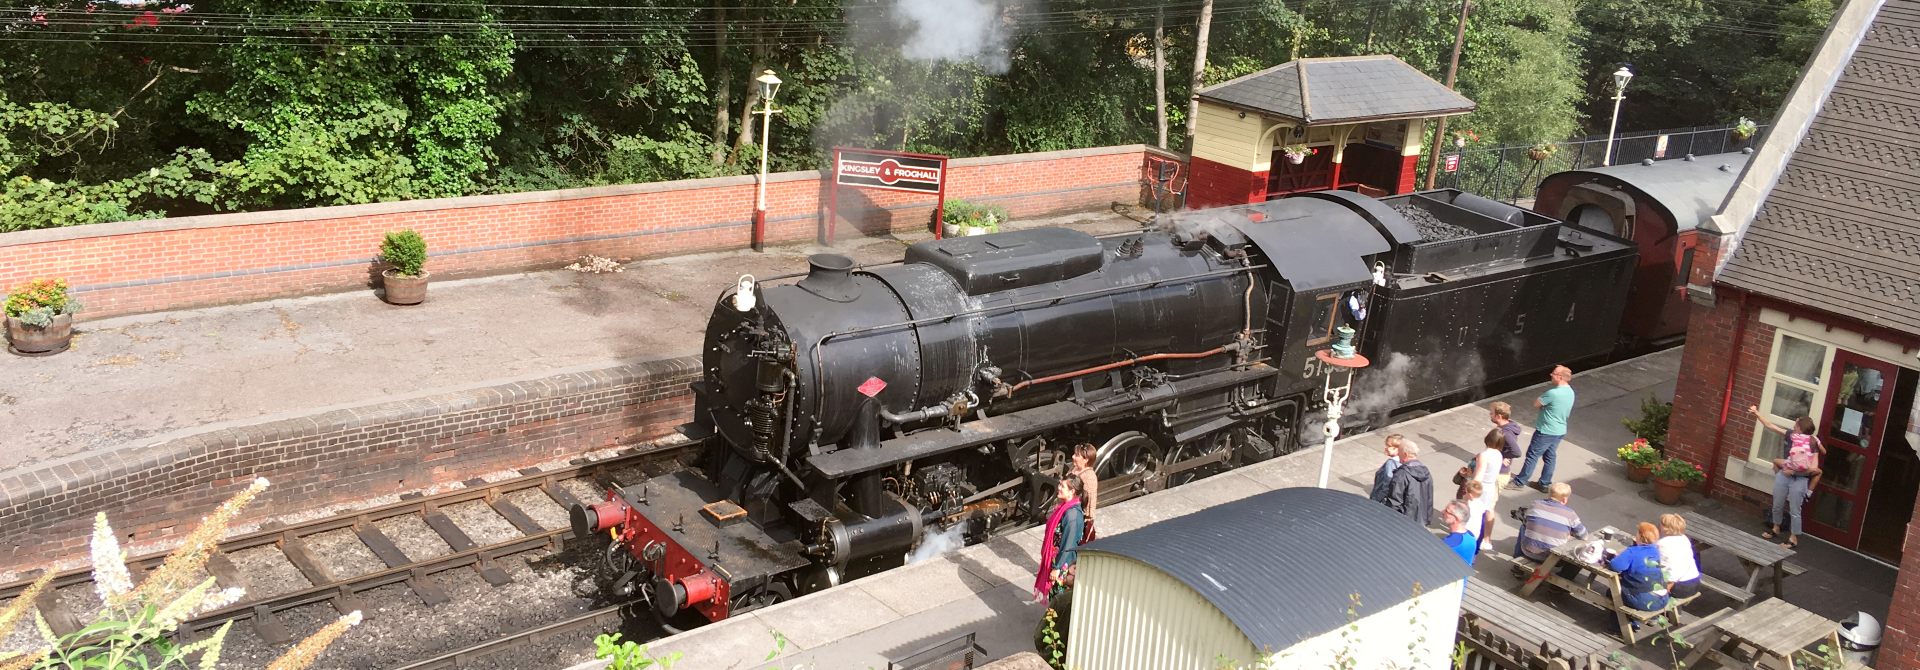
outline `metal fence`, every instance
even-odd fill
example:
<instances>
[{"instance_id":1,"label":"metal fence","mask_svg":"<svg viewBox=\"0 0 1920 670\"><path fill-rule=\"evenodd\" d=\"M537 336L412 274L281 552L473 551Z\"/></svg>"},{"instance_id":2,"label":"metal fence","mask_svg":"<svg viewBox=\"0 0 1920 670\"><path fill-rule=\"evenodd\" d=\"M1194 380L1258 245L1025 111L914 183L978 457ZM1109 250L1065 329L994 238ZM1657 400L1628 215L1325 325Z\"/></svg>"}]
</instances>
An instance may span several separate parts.
<instances>
[{"instance_id":1,"label":"metal fence","mask_svg":"<svg viewBox=\"0 0 1920 670\"><path fill-rule=\"evenodd\" d=\"M1436 187L1453 188L1509 202L1532 199L1543 177L1561 172L1602 166L1607 146L1606 136L1596 136L1555 143L1553 153L1542 160L1535 160L1530 154L1532 146L1511 146L1453 151L1459 156L1457 170L1443 173L1435 180ZM1616 165L1658 159L1729 152L1757 146L1765 134L1765 126L1745 140L1734 138L1732 126L1704 128L1700 127L1618 134L1614 139L1611 164ZM1447 154L1442 154L1443 171Z\"/></svg>"}]
</instances>

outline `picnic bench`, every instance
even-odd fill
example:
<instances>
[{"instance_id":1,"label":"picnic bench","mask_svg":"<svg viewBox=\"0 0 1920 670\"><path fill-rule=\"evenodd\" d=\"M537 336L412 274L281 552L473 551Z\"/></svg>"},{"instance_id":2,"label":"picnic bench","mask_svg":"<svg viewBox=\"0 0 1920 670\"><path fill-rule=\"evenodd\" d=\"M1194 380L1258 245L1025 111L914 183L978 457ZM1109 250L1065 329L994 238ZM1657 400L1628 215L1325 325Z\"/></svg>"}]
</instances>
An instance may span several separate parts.
<instances>
[{"instance_id":1,"label":"picnic bench","mask_svg":"<svg viewBox=\"0 0 1920 670\"><path fill-rule=\"evenodd\" d=\"M1575 554L1595 541L1605 542L1606 555L1616 554L1626 547L1620 541L1608 538L1627 537L1623 532L1607 526L1594 534L1600 540L1577 540L1565 542L1554 549L1526 580L1519 592L1520 597L1529 599L1542 583L1550 583L1577 599L1613 613L1622 638L1629 644L1636 643L1639 634L1634 624L1653 624L1670 610L1646 611L1633 608L1623 602L1620 575L1602 563L1591 563L1582 560ZM1582 574L1572 579L1559 575L1562 564L1578 566Z\"/></svg>"},{"instance_id":2,"label":"picnic bench","mask_svg":"<svg viewBox=\"0 0 1920 670\"><path fill-rule=\"evenodd\" d=\"M1519 667L1553 666L1555 658L1562 661L1566 668L1579 669L1616 667L1606 654L1620 645L1612 638L1588 631L1541 604L1524 599L1501 586L1483 581L1477 575L1469 578L1463 603L1459 634L1485 653L1497 656Z\"/></svg>"},{"instance_id":3,"label":"picnic bench","mask_svg":"<svg viewBox=\"0 0 1920 670\"><path fill-rule=\"evenodd\" d=\"M1747 581L1742 587L1703 575L1702 586L1729 596L1743 607L1756 595L1763 572L1771 576L1772 598L1784 598L1784 578L1804 572L1804 568L1788 562L1796 551L1694 512L1682 513L1687 525L1687 534L1698 551L1716 549L1730 553L1740 561L1747 575Z\"/></svg>"},{"instance_id":4,"label":"picnic bench","mask_svg":"<svg viewBox=\"0 0 1920 670\"><path fill-rule=\"evenodd\" d=\"M1726 667L1771 667L1783 670L1793 670L1793 656L1813 644L1824 642L1837 652L1840 648L1839 624L1776 598L1770 598L1754 606L1709 623L1689 641L1696 644L1686 658L1682 667L1693 668L1702 660L1711 659ZM1740 655L1750 655L1751 661L1741 660Z\"/></svg>"}]
</instances>

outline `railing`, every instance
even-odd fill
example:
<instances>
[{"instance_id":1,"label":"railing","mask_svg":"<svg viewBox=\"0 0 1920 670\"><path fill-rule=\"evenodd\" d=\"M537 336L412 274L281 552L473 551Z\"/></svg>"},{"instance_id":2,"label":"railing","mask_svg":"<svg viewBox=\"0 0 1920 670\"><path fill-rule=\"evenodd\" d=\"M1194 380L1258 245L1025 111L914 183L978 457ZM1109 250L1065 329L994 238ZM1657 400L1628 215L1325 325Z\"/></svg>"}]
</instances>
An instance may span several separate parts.
<instances>
[{"instance_id":1,"label":"railing","mask_svg":"<svg viewBox=\"0 0 1920 670\"><path fill-rule=\"evenodd\" d=\"M1606 154L1607 140L1604 135L1554 143L1555 151L1543 160L1534 160L1530 154L1531 146L1511 146L1488 148L1469 148L1448 152L1459 155L1458 168L1452 172L1442 172L1436 180L1436 187L1454 188L1511 203L1532 198L1544 177L1564 171L1600 167ZM1651 159L1679 158L1689 154L1702 155L1736 151L1757 145L1764 135L1765 127L1744 140L1733 137L1733 126L1620 133L1614 140L1611 164L1620 165ZM1443 170L1447 154L1442 153Z\"/></svg>"}]
</instances>

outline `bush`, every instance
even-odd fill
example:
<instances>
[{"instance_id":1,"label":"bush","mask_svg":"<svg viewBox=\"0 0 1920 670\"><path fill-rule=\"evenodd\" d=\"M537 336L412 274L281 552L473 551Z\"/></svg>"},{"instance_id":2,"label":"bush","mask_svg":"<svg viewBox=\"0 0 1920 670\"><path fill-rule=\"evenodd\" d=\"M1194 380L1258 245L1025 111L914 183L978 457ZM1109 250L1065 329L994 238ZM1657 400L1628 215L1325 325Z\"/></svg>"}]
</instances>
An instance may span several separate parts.
<instances>
[{"instance_id":1,"label":"bush","mask_svg":"<svg viewBox=\"0 0 1920 670\"><path fill-rule=\"evenodd\" d=\"M1622 419L1623 425L1636 436L1644 440L1655 449L1664 452L1665 439L1667 435L1672 406L1671 402L1661 402L1650 396L1641 402L1641 414L1639 418Z\"/></svg>"},{"instance_id":2,"label":"bush","mask_svg":"<svg viewBox=\"0 0 1920 670\"><path fill-rule=\"evenodd\" d=\"M44 327L50 324L52 317L63 314L74 314L80 310L80 302L69 297L67 281L60 279L42 279L28 282L9 294L5 303L5 314L35 327Z\"/></svg>"},{"instance_id":3,"label":"bush","mask_svg":"<svg viewBox=\"0 0 1920 670\"><path fill-rule=\"evenodd\" d=\"M388 233L381 247L381 256L396 275L408 277L418 277L424 275L424 265L427 255L426 243L417 232L409 230Z\"/></svg>"},{"instance_id":4,"label":"bush","mask_svg":"<svg viewBox=\"0 0 1920 670\"><path fill-rule=\"evenodd\" d=\"M1656 464L1661 458L1660 452L1651 447L1647 440L1639 439L1618 449L1617 454L1621 461L1630 465L1645 467L1650 467Z\"/></svg>"},{"instance_id":5,"label":"bush","mask_svg":"<svg viewBox=\"0 0 1920 670\"><path fill-rule=\"evenodd\" d=\"M952 226L985 228L989 233L998 232L1000 223L1009 220L1010 216L1006 209L999 205L975 203L957 199L947 201L944 206L943 223Z\"/></svg>"}]
</instances>

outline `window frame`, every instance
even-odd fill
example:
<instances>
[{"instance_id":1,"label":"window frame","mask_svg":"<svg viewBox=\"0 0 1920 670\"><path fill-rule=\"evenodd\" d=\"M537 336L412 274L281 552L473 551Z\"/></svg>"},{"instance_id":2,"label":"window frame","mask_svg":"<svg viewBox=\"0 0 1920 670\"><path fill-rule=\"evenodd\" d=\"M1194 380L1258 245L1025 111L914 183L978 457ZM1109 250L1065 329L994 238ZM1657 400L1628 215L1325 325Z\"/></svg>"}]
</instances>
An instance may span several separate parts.
<instances>
[{"instance_id":1,"label":"window frame","mask_svg":"<svg viewBox=\"0 0 1920 670\"><path fill-rule=\"evenodd\" d=\"M1824 403L1829 386L1833 361L1839 346L1777 328L1769 354L1765 371L1766 377L1759 400L1756 404L1770 421L1779 426L1789 426L1799 417L1782 417L1772 414L1771 409L1780 385L1810 393L1809 414L1817 424L1823 419ZM1820 360L1818 384L1811 384L1802 379L1777 372L1777 365L1787 337L1822 348L1823 352ZM1773 459L1785 457L1779 436L1768 429L1756 419L1753 423L1753 436L1750 442L1746 460L1771 469ZM1780 453L1763 452L1763 445L1773 445Z\"/></svg>"},{"instance_id":2,"label":"window frame","mask_svg":"<svg viewBox=\"0 0 1920 670\"><path fill-rule=\"evenodd\" d=\"M1342 293L1336 292L1317 295L1312 303L1314 312L1309 315L1306 325L1319 333L1316 337L1307 340L1305 345L1314 346L1331 342L1333 338L1333 333L1341 307ZM1317 324L1320 307L1326 304L1331 304L1325 324Z\"/></svg>"}]
</instances>

